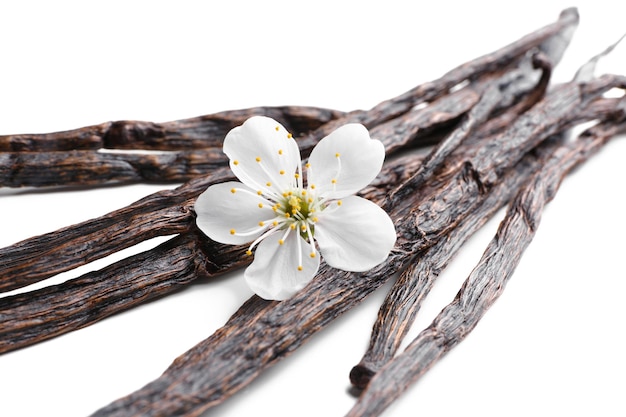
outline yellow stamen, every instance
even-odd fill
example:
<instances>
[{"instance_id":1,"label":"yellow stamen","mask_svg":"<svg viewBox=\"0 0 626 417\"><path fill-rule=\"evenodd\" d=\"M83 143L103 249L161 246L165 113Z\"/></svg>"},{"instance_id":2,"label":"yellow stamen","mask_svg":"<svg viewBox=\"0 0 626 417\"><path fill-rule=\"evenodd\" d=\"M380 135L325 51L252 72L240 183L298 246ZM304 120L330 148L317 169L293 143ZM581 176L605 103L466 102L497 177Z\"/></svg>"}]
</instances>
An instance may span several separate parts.
<instances>
[{"instance_id":1,"label":"yellow stamen","mask_svg":"<svg viewBox=\"0 0 626 417\"><path fill-rule=\"evenodd\" d=\"M235 229L230 229L230 234L233 235L236 233Z\"/></svg>"},{"instance_id":2,"label":"yellow stamen","mask_svg":"<svg viewBox=\"0 0 626 417\"><path fill-rule=\"evenodd\" d=\"M310 163L306 163L305 166L306 168L310 168L311 164L310 166Z\"/></svg>"},{"instance_id":3,"label":"yellow stamen","mask_svg":"<svg viewBox=\"0 0 626 417\"><path fill-rule=\"evenodd\" d=\"M313 217L311 220L315 223L319 220L318 219L317 217Z\"/></svg>"},{"instance_id":4,"label":"yellow stamen","mask_svg":"<svg viewBox=\"0 0 626 417\"><path fill-rule=\"evenodd\" d=\"M311 189L315 189L316 188L314 184L311 184L310 187Z\"/></svg>"},{"instance_id":5,"label":"yellow stamen","mask_svg":"<svg viewBox=\"0 0 626 417\"><path fill-rule=\"evenodd\" d=\"M266 185L267 187L271 187L272 183L271 182L267 182Z\"/></svg>"},{"instance_id":6,"label":"yellow stamen","mask_svg":"<svg viewBox=\"0 0 626 417\"><path fill-rule=\"evenodd\" d=\"M297 267L298 271L302 271L303 269L304 268L300 265Z\"/></svg>"},{"instance_id":7,"label":"yellow stamen","mask_svg":"<svg viewBox=\"0 0 626 417\"><path fill-rule=\"evenodd\" d=\"M239 163L239 161L238 160L234 160L233 163L234 165L238 165Z\"/></svg>"},{"instance_id":8,"label":"yellow stamen","mask_svg":"<svg viewBox=\"0 0 626 417\"><path fill-rule=\"evenodd\" d=\"M258 206L259 208L263 208L264 207L263 203L259 203Z\"/></svg>"},{"instance_id":9,"label":"yellow stamen","mask_svg":"<svg viewBox=\"0 0 626 417\"><path fill-rule=\"evenodd\" d=\"M281 149L279 149L278 152L279 155L283 155L283 150Z\"/></svg>"},{"instance_id":10,"label":"yellow stamen","mask_svg":"<svg viewBox=\"0 0 626 417\"><path fill-rule=\"evenodd\" d=\"M255 158L256 162L260 162L259 163L261 162L261 158L258 156Z\"/></svg>"},{"instance_id":11,"label":"yellow stamen","mask_svg":"<svg viewBox=\"0 0 626 417\"><path fill-rule=\"evenodd\" d=\"M280 170L279 173L280 175L284 175L285 173L285 171L284 170Z\"/></svg>"},{"instance_id":12,"label":"yellow stamen","mask_svg":"<svg viewBox=\"0 0 626 417\"><path fill-rule=\"evenodd\" d=\"M289 218L290 217L291 217L290 213L286 212L285 211L285 215L284 213L285 217Z\"/></svg>"},{"instance_id":13,"label":"yellow stamen","mask_svg":"<svg viewBox=\"0 0 626 417\"><path fill-rule=\"evenodd\" d=\"M313 252L311 252L310 255L311 258L315 258L316 254Z\"/></svg>"},{"instance_id":14,"label":"yellow stamen","mask_svg":"<svg viewBox=\"0 0 626 417\"><path fill-rule=\"evenodd\" d=\"M279 125L278 127L277 125L275 128L276 131L279 131L280 129Z\"/></svg>"},{"instance_id":15,"label":"yellow stamen","mask_svg":"<svg viewBox=\"0 0 626 417\"><path fill-rule=\"evenodd\" d=\"M306 231L306 226L305 225L301 225L301 231L304 231L302 232Z\"/></svg>"},{"instance_id":16,"label":"yellow stamen","mask_svg":"<svg viewBox=\"0 0 626 417\"><path fill-rule=\"evenodd\" d=\"M250 256L251 254L252 256L252 251L251 250L247 250L246 253L246 255Z\"/></svg>"},{"instance_id":17,"label":"yellow stamen","mask_svg":"<svg viewBox=\"0 0 626 417\"><path fill-rule=\"evenodd\" d=\"M274 225L272 226L277 226L278 225L278 221L274 220L272 224Z\"/></svg>"},{"instance_id":18,"label":"yellow stamen","mask_svg":"<svg viewBox=\"0 0 626 417\"><path fill-rule=\"evenodd\" d=\"M336 153L335 156L335 157L339 158L340 157L340 153Z\"/></svg>"},{"instance_id":19,"label":"yellow stamen","mask_svg":"<svg viewBox=\"0 0 626 417\"><path fill-rule=\"evenodd\" d=\"M295 173L294 176L297 180L300 176L298 173Z\"/></svg>"},{"instance_id":20,"label":"yellow stamen","mask_svg":"<svg viewBox=\"0 0 626 417\"><path fill-rule=\"evenodd\" d=\"M337 180L336 179L332 179L331 182L332 184L336 184L337 182Z\"/></svg>"},{"instance_id":21,"label":"yellow stamen","mask_svg":"<svg viewBox=\"0 0 626 417\"><path fill-rule=\"evenodd\" d=\"M309 197L307 201L309 202L307 203L313 203L314 199L311 197Z\"/></svg>"},{"instance_id":22,"label":"yellow stamen","mask_svg":"<svg viewBox=\"0 0 626 417\"><path fill-rule=\"evenodd\" d=\"M293 137L291 133L288 133L287 137L290 139Z\"/></svg>"},{"instance_id":23,"label":"yellow stamen","mask_svg":"<svg viewBox=\"0 0 626 417\"><path fill-rule=\"evenodd\" d=\"M306 190L302 190L301 194L303 195L301 196L305 196L306 194Z\"/></svg>"},{"instance_id":24,"label":"yellow stamen","mask_svg":"<svg viewBox=\"0 0 626 417\"><path fill-rule=\"evenodd\" d=\"M338 206L341 206L342 205L342 201L340 200L338 200L337 203Z\"/></svg>"},{"instance_id":25,"label":"yellow stamen","mask_svg":"<svg viewBox=\"0 0 626 417\"><path fill-rule=\"evenodd\" d=\"M232 192L230 193L234 193L232 194L236 193L236 189L234 188L233 187L230 191Z\"/></svg>"},{"instance_id":26,"label":"yellow stamen","mask_svg":"<svg viewBox=\"0 0 626 417\"><path fill-rule=\"evenodd\" d=\"M292 223L290 226L291 231L292 230L295 230L296 227L295 224Z\"/></svg>"},{"instance_id":27,"label":"yellow stamen","mask_svg":"<svg viewBox=\"0 0 626 417\"><path fill-rule=\"evenodd\" d=\"M263 227L265 225L264 221L261 221L257 224L261 227Z\"/></svg>"},{"instance_id":28,"label":"yellow stamen","mask_svg":"<svg viewBox=\"0 0 626 417\"><path fill-rule=\"evenodd\" d=\"M261 190L258 190L257 193L257 195L262 195L263 194Z\"/></svg>"},{"instance_id":29,"label":"yellow stamen","mask_svg":"<svg viewBox=\"0 0 626 417\"><path fill-rule=\"evenodd\" d=\"M284 240L282 239L281 239L278 241L279 245L283 245L284 244Z\"/></svg>"}]
</instances>

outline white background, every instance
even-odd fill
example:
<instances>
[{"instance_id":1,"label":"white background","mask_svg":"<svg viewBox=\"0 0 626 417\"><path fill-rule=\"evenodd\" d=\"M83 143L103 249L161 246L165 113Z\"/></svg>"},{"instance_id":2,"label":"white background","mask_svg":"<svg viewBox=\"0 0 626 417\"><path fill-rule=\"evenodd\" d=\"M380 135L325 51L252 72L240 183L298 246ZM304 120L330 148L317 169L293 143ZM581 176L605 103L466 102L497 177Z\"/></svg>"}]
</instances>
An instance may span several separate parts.
<instances>
[{"instance_id":1,"label":"white background","mask_svg":"<svg viewBox=\"0 0 626 417\"><path fill-rule=\"evenodd\" d=\"M576 5L562 1L478 2L405 2L388 0L384 2L176 2L3 2L0 6L0 134L56 131L121 119L168 121L230 109L264 105L313 105L344 110L365 109L441 75L458 64L496 49L556 19L561 9ZM622 135L566 180L554 202L547 208L541 227L502 297L461 345L452 351L383 415L390 416L513 415L625 415L626 379L624 328L626 283L623 265L626 139ZM213 332L251 295L238 272L216 280L194 284L185 290L53 340L0 356L0 416L86 415L158 377L174 358ZM208 415L341 416L355 403L349 393L348 373L365 348L384 289L313 337L307 344ZM38 192L0 188L0 247L110 212L165 187L138 185L66 192ZM555 81L568 81L579 65L626 33L624 2L595 1L578 1L581 22L571 46L555 74ZM471 240L428 297L411 336L417 334L453 297L493 235L499 220L495 219ZM63 281L133 253L126 251L44 283ZM601 69L626 74L625 45Z\"/></svg>"}]
</instances>

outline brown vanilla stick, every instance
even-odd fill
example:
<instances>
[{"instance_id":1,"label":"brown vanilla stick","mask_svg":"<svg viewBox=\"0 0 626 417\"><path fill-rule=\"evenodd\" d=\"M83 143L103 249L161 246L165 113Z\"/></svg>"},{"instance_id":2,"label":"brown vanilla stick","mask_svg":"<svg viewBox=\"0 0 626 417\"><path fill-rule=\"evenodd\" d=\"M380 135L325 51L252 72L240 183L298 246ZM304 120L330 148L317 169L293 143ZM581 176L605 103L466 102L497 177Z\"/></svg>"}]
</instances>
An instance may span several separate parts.
<instances>
[{"instance_id":1,"label":"brown vanilla stick","mask_svg":"<svg viewBox=\"0 0 626 417\"><path fill-rule=\"evenodd\" d=\"M313 107L295 106L284 106L280 107L259 107L228 111L192 118L162 123L139 121L123 121L109 122L67 131L42 134L20 134L0 136L0 152L51 152L80 150L121 149L177 151L221 147L223 139L232 128L241 124L247 119L255 115L266 115L282 122L287 129L294 132L308 132L316 129L325 123L344 114L339 111Z\"/></svg>"},{"instance_id":2,"label":"brown vanilla stick","mask_svg":"<svg viewBox=\"0 0 626 417\"><path fill-rule=\"evenodd\" d=\"M571 169L588 159L614 135L626 132L626 106L616 119L611 119L592 128L584 133L573 143L566 143L551 156L541 169L537 170L512 201L506 216L478 264L474 269L455 298L433 321L430 326L423 330L402 354L388 362L372 379L347 417L376 417L451 349L462 341L475 327L482 317L503 291L526 248L533 238L539 224L544 206L553 199L563 179Z\"/></svg>"}]
</instances>

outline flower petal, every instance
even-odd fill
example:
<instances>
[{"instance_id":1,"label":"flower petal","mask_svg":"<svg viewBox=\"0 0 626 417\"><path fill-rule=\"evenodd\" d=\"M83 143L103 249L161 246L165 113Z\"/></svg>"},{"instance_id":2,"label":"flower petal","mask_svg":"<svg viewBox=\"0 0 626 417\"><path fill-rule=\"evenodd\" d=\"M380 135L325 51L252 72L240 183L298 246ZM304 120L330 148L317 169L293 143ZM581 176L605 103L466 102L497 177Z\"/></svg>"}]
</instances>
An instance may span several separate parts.
<instances>
[{"instance_id":1,"label":"flower petal","mask_svg":"<svg viewBox=\"0 0 626 417\"><path fill-rule=\"evenodd\" d=\"M213 185L203 192L196 201L194 208L197 214L196 224L210 238L221 243L230 244L242 244L250 242L262 234L268 227L260 227L259 222L270 220L274 218L275 214L272 209L272 203L261 196L240 182L232 181Z\"/></svg>"},{"instance_id":2,"label":"flower petal","mask_svg":"<svg viewBox=\"0 0 626 417\"><path fill-rule=\"evenodd\" d=\"M254 261L245 271L244 276L249 286L256 294L265 299L272 300L283 300L291 296L301 289L311 280L318 270L320 262L319 255L311 257L308 243L301 238L297 232L289 233L283 244L278 244L283 235L280 231L266 238L259 244L254 256ZM298 270L298 265L300 258L302 262L302 270Z\"/></svg>"},{"instance_id":3,"label":"flower petal","mask_svg":"<svg viewBox=\"0 0 626 417\"><path fill-rule=\"evenodd\" d=\"M240 126L234 128L225 136L223 150L230 160L230 167L239 180L253 189L266 191L273 190L274 194L279 194L296 183L294 176L300 164L300 155L297 143L280 123L268 117L260 116L254 116L247 120Z\"/></svg>"},{"instance_id":4,"label":"flower petal","mask_svg":"<svg viewBox=\"0 0 626 417\"><path fill-rule=\"evenodd\" d=\"M309 159L309 169L307 176L309 186L314 185L319 195L329 199L336 198L341 198L354 194L369 184L380 172L385 156L384 146L380 141L371 139L366 128L360 124L348 124L339 128L320 141L313 150Z\"/></svg>"},{"instance_id":5,"label":"flower petal","mask_svg":"<svg viewBox=\"0 0 626 417\"><path fill-rule=\"evenodd\" d=\"M387 213L374 203L368 200L353 195L342 200L342 205L328 207L318 215L318 222L315 226L315 236L323 258L330 266L347 271L361 272L368 270L382 262L386 259L396 240L396 234L394 226Z\"/></svg>"}]
</instances>

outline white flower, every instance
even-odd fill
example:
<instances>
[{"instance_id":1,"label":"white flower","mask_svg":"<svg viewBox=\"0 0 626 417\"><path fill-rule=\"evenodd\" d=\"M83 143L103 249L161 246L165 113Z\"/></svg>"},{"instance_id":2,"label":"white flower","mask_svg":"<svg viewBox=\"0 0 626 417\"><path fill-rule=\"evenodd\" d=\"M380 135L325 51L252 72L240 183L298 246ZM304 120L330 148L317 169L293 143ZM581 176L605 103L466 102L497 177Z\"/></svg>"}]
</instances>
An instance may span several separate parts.
<instances>
[{"instance_id":1,"label":"white flower","mask_svg":"<svg viewBox=\"0 0 626 417\"><path fill-rule=\"evenodd\" d=\"M346 124L321 140L313 150L305 167L307 182L303 182L303 171L298 145L284 127L271 118L256 116L230 131L224 141L223 150L229 158L232 171L241 182L227 182L211 186L199 196L195 205L198 226L210 239L227 244L250 244L248 255L256 248L253 262L244 273L247 283L254 292L265 299L282 300L291 296L313 278L319 267L321 254L330 266L347 271L362 272L370 269L386 259L396 240L395 228L389 216L377 205L354 194L370 183L379 174L384 158L384 147L380 141L371 139L366 128L359 124Z\"/></svg>"}]
</instances>

